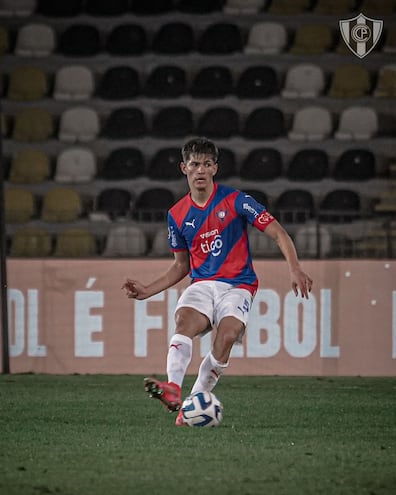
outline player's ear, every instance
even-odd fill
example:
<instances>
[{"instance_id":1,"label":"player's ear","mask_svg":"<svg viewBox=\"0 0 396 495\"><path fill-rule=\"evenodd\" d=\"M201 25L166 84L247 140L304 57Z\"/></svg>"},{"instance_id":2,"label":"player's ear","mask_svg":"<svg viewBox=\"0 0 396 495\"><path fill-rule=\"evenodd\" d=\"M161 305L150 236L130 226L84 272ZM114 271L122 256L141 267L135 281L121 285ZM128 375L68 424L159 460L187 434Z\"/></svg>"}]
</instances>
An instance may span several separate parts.
<instances>
[{"instance_id":1,"label":"player's ear","mask_svg":"<svg viewBox=\"0 0 396 495\"><path fill-rule=\"evenodd\" d=\"M187 175L186 166L187 165L183 162L180 163L180 168L181 172L185 175Z\"/></svg>"},{"instance_id":2,"label":"player's ear","mask_svg":"<svg viewBox=\"0 0 396 495\"><path fill-rule=\"evenodd\" d=\"M218 168L218 164L217 161L214 165L214 167L212 169L212 176L215 176L217 174Z\"/></svg>"}]
</instances>

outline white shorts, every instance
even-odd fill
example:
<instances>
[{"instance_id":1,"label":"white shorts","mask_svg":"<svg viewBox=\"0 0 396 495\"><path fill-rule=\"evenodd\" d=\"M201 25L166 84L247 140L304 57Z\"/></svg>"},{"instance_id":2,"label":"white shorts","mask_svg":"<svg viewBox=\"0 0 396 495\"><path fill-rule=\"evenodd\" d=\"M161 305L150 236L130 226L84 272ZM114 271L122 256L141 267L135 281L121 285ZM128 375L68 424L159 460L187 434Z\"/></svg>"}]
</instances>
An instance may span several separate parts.
<instances>
[{"instance_id":1,"label":"white shorts","mask_svg":"<svg viewBox=\"0 0 396 495\"><path fill-rule=\"evenodd\" d=\"M211 326L217 326L222 319L227 316L233 316L242 322L246 328L253 297L248 290L236 287L228 283L217 281L200 281L192 284L185 289L178 301L175 312L182 307L189 307L194 309L205 315L209 319Z\"/></svg>"}]
</instances>

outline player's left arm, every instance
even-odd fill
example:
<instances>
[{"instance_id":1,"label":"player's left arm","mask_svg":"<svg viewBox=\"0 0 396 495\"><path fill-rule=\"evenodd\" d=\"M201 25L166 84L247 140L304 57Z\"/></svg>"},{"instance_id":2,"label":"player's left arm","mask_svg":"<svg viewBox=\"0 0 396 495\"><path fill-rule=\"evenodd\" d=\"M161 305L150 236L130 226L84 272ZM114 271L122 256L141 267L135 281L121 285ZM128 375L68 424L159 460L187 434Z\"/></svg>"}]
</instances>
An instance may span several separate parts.
<instances>
[{"instance_id":1,"label":"player's left arm","mask_svg":"<svg viewBox=\"0 0 396 495\"><path fill-rule=\"evenodd\" d=\"M285 229L280 225L278 221L274 219L267 226L263 231L277 243L288 264L291 280L292 288L296 296L298 295L300 291L302 297L308 298L312 288L313 281L301 268L296 249L293 241Z\"/></svg>"}]
</instances>

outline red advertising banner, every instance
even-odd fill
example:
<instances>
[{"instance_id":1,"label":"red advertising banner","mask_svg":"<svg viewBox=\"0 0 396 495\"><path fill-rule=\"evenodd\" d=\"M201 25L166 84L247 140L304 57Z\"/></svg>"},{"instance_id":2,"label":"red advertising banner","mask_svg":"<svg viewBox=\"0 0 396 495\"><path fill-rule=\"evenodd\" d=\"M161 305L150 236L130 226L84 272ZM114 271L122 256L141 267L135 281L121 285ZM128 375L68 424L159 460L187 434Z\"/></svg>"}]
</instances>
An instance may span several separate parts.
<instances>
[{"instance_id":1,"label":"red advertising banner","mask_svg":"<svg viewBox=\"0 0 396 495\"><path fill-rule=\"evenodd\" d=\"M165 374L168 341L174 330L173 313L178 296L190 280L185 280L177 286L144 301L129 300L121 289L126 276L148 282L167 269L171 260L146 259L136 260L8 260L8 295L10 366L13 373L28 372L62 374L77 373L146 374L150 373ZM291 293L286 262L259 259L255 264L260 284L251 312L247 331L242 344L234 347L228 374L265 375L345 375L396 376L396 262L363 260L305 261L302 266L314 279L313 293L307 301ZM201 359L210 350L211 338L209 334L195 341L193 358L188 373L196 373Z\"/></svg>"}]
</instances>

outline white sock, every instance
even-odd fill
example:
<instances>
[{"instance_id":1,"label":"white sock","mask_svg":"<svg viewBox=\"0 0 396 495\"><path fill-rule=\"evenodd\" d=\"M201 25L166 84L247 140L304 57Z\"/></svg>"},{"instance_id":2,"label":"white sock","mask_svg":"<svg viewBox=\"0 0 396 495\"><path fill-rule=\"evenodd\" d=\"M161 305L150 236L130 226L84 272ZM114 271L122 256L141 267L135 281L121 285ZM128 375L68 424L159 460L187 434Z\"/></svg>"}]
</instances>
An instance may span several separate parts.
<instances>
[{"instance_id":1,"label":"white sock","mask_svg":"<svg viewBox=\"0 0 396 495\"><path fill-rule=\"evenodd\" d=\"M201 363L199 370L198 376L192 388L191 393L202 391L212 391L218 381L220 377L228 366L229 363L221 363L214 358L210 351Z\"/></svg>"},{"instance_id":2,"label":"white sock","mask_svg":"<svg viewBox=\"0 0 396 495\"><path fill-rule=\"evenodd\" d=\"M192 355L192 339L186 336L179 334L174 334L170 341L167 359L167 369L168 381L175 383L181 387L187 368L190 363Z\"/></svg>"}]
</instances>

